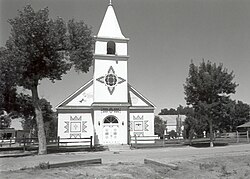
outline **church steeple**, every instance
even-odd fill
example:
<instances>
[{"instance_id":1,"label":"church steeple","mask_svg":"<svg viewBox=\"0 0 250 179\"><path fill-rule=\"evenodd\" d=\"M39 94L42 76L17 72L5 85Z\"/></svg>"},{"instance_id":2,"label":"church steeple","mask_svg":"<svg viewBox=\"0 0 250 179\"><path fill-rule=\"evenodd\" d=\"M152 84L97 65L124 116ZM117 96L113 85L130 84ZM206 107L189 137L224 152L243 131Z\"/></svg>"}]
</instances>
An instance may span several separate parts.
<instances>
[{"instance_id":1,"label":"church steeple","mask_svg":"<svg viewBox=\"0 0 250 179\"><path fill-rule=\"evenodd\" d=\"M120 27L114 10L112 4L112 2L110 1L102 23L98 33L97 36L98 37L118 38L122 38L123 39L125 38L122 33Z\"/></svg>"},{"instance_id":2,"label":"church steeple","mask_svg":"<svg viewBox=\"0 0 250 179\"><path fill-rule=\"evenodd\" d=\"M124 37L122 33L111 1L110 1L102 22L100 29L96 37L95 47L94 64L94 104L107 103L105 102L114 103L128 103L128 94L127 75L127 71L128 55L127 48L129 39Z\"/></svg>"}]
</instances>

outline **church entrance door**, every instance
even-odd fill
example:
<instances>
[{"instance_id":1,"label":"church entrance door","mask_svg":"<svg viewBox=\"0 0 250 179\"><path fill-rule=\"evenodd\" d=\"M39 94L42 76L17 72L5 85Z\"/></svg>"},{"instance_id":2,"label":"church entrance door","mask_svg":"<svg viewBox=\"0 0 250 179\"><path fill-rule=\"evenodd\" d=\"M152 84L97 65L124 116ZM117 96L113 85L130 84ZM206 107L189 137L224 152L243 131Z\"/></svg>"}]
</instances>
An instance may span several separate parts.
<instances>
[{"instance_id":1,"label":"church entrance door","mask_svg":"<svg viewBox=\"0 0 250 179\"><path fill-rule=\"evenodd\" d=\"M118 119L114 116L109 116L104 119L103 128L103 143L106 144L118 144L119 142L119 124Z\"/></svg>"}]
</instances>

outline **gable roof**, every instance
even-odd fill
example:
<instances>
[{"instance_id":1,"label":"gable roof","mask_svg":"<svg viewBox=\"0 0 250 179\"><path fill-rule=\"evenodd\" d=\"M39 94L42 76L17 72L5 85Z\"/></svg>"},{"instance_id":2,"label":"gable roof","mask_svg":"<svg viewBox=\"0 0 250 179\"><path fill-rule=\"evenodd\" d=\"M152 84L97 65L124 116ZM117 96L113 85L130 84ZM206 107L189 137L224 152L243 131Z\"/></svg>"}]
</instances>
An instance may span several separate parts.
<instances>
[{"instance_id":1,"label":"gable roof","mask_svg":"<svg viewBox=\"0 0 250 179\"><path fill-rule=\"evenodd\" d=\"M130 103L132 107L151 107L155 108L155 105L145 97L129 84L128 85L129 99L129 103Z\"/></svg>"},{"instance_id":2,"label":"gable roof","mask_svg":"<svg viewBox=\"0 0 250 179\"><path fill-rule=\"evenodd\" d=\"M67 106L86 106L90 107L92 105L93 101L93 79L92 79L73 93L60 103L56 106L56 109L60 107Z\"/></svg>"},{"instance_id":3,"label":"gable roof","mask_svg":"<svg viewBox=\"0 0 250 179\"><path fill-rule=\"evenodd\" d=\"M83 107L91 108L94 101L93 96L93 79L92 79L73 93L70 95L64 100L56 106L56 109L61 108L68 107L72 108ZM146 98L134 88L129 84L128 85L128 93L129 93L128 97L128 101L130 105L130 107L138 108L145 107L155 108L155 105Z\"/></svg>"}]
</instances>

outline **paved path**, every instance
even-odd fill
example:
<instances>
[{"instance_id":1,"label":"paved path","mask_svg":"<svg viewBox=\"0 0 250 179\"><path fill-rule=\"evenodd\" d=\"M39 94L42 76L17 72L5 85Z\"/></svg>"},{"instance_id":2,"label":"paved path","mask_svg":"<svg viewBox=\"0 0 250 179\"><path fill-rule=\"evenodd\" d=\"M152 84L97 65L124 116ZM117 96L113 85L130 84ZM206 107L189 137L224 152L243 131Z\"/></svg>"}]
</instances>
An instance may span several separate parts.
<instances>
[{"instance_id":1,"label":"paved path","mask_svg":"<svg viewBox=\"0 0 250 179\"><path fill-rule=\"evenodd\" d=\"M123 162L143 163L145 158L165 163L174 163L178 161L198 159L211 157L222 156L229 156L237 154L238 155L250 155L250 144L246 144L242 145L234 145L222 147L206 148L183 147L175 148L168 148L146 149L138 149L125 151L115 152L108 151L98 152L83 152L65 153L57 154L39 155L14 158L13 157L5 158L0 158L0 171L17 170L24 168L34 167L39 165L39 163L48 162L51 164L56 163L75 161L101 158L103 163L103 164Z\"/></svg>"}]
</instances>

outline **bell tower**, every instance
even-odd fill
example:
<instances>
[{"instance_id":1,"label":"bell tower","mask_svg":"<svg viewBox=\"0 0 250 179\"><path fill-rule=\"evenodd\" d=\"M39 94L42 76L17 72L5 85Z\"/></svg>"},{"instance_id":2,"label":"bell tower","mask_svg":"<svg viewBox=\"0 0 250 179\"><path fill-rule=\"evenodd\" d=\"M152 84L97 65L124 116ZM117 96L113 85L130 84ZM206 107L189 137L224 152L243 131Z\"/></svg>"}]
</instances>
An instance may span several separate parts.
<instances>
[{"instance_id":1,"label":"bell tower","mask_svg":"<svg viewBox=\"0 0 250 179\"><path fill-rule=\"evenodd\" d=\"M94 95L94 104L105 103L128 103L128 77L127 72L128 54L127 50L128 44L129 39L124 37L122 33L114 10L111 1L110 2L97 35L95 38L94 64Z\"/></svg>"}]
</instances>

